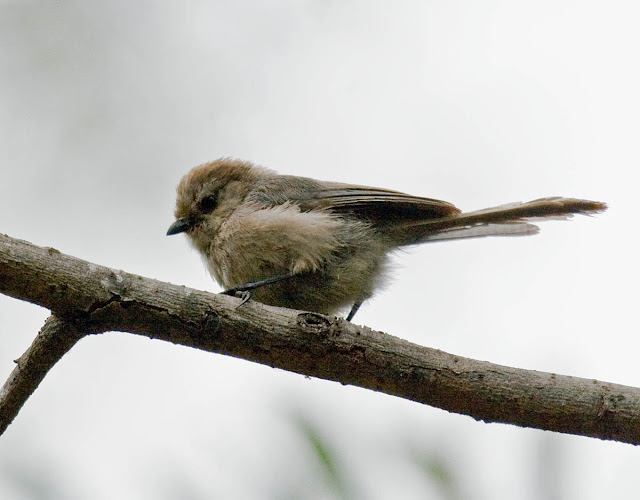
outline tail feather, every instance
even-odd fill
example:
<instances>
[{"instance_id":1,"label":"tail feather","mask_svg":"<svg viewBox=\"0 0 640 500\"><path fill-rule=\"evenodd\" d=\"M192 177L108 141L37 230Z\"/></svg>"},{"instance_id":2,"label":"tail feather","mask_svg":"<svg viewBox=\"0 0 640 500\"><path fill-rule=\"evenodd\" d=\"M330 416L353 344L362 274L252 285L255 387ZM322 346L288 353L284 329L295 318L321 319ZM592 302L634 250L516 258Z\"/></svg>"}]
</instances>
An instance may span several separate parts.
<instances>
[{"instance_id":1,"label":"tail feather","mask_svg":"<svg viewBox=\"0 0 640 500\"><path fill-rule=\"evenodd\" d=\"M493 236L525 236L535 234L539 232L539 226L525 222L516 222L512 223L478 225L471 227L456 227L425 235L419 242L444 241L458 239L465 239L486 237Z\"/></svg>"},{"instance_id":2,"label":"tail feather","mask_svg":"<svg viewBox=\"0 0 640 500\"><path fill-rule=\"evenodd\" d=\"M492 236L515 236L535 234L539 231L538 227L530 222L544 220L563 220L571 218L575 214L589 215L604 211L608 207L605 203L579 199L556 197L549 197L522 203L513 203L471 212L456 214L452 216L437 219L425 220L412 224L406 228L406 233L409 238L407 244L434 241Z\"/></svg>"},{"instance_id":3,"label":"tail feather","mask_svg":"<svg viewBox=\"0 0 640 500\"><path fill-rule=\"evenodd\" d=\"M570 218L573 214L590 214L604 211L608 207L605 203L579 199L556 197L551 197L547 198L543 198L523 203L513 203L458 215L458 219L465 219L471 222L477 220L483 223L522 219L562 217Z\"/></svg>"}]
</instances>

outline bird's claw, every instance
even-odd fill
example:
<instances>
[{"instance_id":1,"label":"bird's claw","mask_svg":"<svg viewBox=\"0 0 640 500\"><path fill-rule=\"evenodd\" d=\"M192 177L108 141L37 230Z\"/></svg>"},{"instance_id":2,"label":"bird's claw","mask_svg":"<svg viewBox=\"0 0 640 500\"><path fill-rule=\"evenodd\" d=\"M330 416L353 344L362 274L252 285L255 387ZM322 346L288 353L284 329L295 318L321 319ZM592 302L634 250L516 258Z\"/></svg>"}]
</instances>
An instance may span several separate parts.
<instances>
[{"instance_id":1,"label":"bird's claw","mask_svg":"<svg viewBox=\"0 0 640 500\"><path fill-rule=\"evenodd\" d=\"M240 307L250 300L252 295L250 291L246 290L244 291L240 291L237 295L238 297L242 299L240 304L236 307Z\"/></svg>"},{"instance_id":2,"label":"bird's claw","mask_svg":"<svg viewBox=\"0 0 640 500\"><path fill-rule=\"evenodd\" d=\"M250 300L252 295L250 290L248 290L243 287L234 287L236 288L229 289L220 293L227 295L235 297L242 299L240 304L236 307L240 307Z\"/></svg>"}]
</instances>

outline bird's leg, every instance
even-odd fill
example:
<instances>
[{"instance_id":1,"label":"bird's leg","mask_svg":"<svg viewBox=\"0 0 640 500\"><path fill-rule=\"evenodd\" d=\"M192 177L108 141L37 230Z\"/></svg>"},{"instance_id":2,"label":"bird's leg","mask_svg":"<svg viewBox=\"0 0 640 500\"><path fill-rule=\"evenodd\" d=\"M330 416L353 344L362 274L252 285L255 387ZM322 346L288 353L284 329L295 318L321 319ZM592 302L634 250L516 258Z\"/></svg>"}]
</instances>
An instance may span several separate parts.
<instances>
[{"instance_id":1,"label":"bird's leg","mask_svg":"<svg viewBox=\"0 0 640 500\"><path fill-rule=\"evenodd\" d=\"M288 279L294 276L293 272L285 274L273 276L259 281L247 283L224 291L221 293L228 295L235 296L239 291L241 294L242 301L238 307L239 307L246 303L251 297L251 291L262 286L274 283Z\"/></svg>"},{"instance_id":2,"label":"bird's leg","mask_svg":"<svg viewBox=\"0 0 640 500\"><path fill-rule=\"evenodd\" d=\"M273 276L259 281L247 283L224 291L221 293L233 296L240 292L242 300L238 307L241 306L251 299L251 291L262 286L285 280L293 277L294 273L288 273L286 274ZM346 320L350 322L353 318L362 304L364 302L355 302L346 318Z\"/></svg>"},{"instance_id":3,"label":"bird's leg","mask_svg":"<svg viewBox=\"0 0 640 500\"><path fill-rule=\"evenodd\" d=\"M346 318L346 321L351 321L362 304L362 302L356 302L352 307L349 313Z\"/></svg>"}]
</instances>

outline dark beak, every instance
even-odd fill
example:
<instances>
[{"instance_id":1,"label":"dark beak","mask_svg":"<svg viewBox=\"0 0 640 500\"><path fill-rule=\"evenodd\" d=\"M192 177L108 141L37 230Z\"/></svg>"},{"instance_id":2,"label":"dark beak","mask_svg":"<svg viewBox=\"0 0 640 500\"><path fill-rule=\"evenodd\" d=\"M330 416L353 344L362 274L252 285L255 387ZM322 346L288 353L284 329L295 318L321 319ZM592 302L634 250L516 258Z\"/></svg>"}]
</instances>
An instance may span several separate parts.
<instances>
[{"instance_id":1,"label":"dark beak","mask_svg":"<svg viewBox=\"0 0 640 500\"><path fill-rule=\"evenodd\" d=\"M186 218L182 218L176 220L169 228L166 235L173 235L181 233L186 231L191 228L192 224L191 220Z\"/></svg>"}]
</instances>

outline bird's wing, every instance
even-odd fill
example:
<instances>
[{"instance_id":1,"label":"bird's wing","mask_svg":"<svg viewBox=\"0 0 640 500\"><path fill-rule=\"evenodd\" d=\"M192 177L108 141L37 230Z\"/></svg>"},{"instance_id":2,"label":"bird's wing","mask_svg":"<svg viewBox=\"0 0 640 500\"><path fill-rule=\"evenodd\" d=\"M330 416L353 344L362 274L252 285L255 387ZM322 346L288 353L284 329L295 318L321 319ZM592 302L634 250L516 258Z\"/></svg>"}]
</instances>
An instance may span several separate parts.
<instances>
[{"instance_id":1,"label":"bird's wing","mask_svg":"<svg viewBox=\"0 0 640 500\"><path fill-rule=\"evenodd\" d=\"M319 181L299 177L281 176L277 179L271 180L254 194L263 202L268 204L295 203L304 211L323 209L339 213L352 214L380 223L406 220L420 220L447 217L460 213L459 209L447 202L434 199L414 196L400 192L381 188ZM280 193L274 196L274 192Z\"/></svg>"},{"instance_id":2,"label":"bird's wing","mask_svg":"<svg viewBox=\"0 0 640 500\"><path fill-rule=\"evenodd\" d=\"M463 213L451 203L433 199L418 197L386 189L319 181L312 179L288 176L279 176L269 180L252 192L253 200L266 206L296 204L302 211L325 210L341 214L350 214L370 222L388 236L396 247L430 241L491 236L511 236L535 234L539 228L529 222L545 219L565 219L574 214L590 214L606 210L606 204L593 201L558 197L544 198L524 203L514 203L472 212Z\"/></svg>"}]
</instances>

